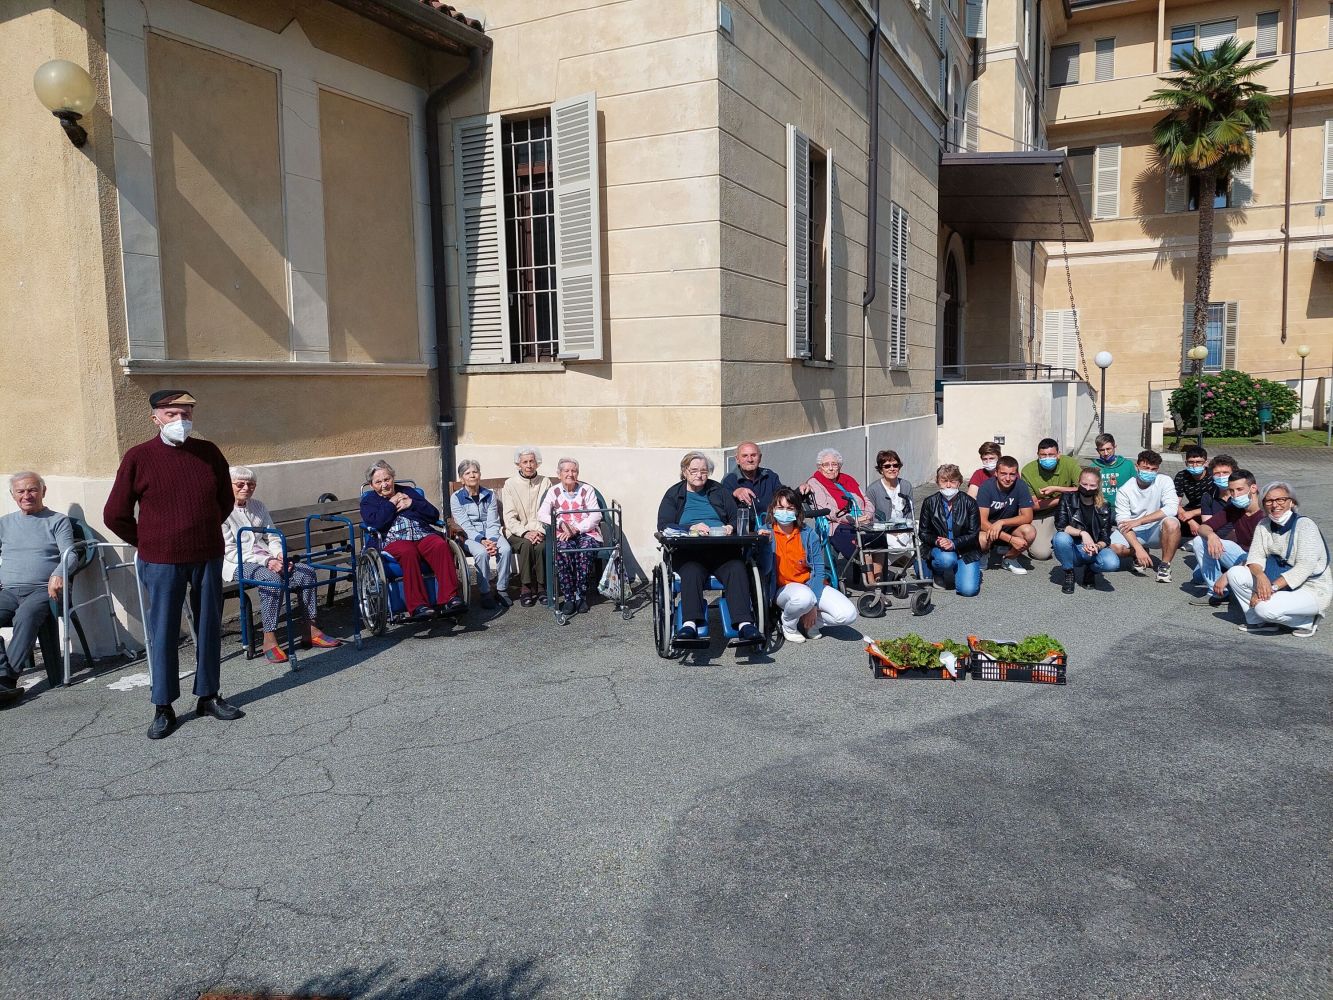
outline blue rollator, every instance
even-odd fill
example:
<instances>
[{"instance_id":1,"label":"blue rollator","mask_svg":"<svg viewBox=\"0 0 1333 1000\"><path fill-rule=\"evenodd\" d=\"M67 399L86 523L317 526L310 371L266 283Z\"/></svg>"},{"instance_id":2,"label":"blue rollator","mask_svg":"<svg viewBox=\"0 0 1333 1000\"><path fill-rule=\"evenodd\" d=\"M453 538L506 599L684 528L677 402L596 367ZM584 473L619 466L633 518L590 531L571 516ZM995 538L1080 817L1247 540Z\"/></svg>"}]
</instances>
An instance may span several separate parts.
<instances>
[{"instance_id":1,"label":"blue rollator","mask_svg":"<svg viewBox=\"0 0 1333 1000\"><path fill-rule=\"evenodd\" d=\"M306 556L300 561L317 573L327 574L327 583L331 588L342 578L350 579L353 586L353 603L356 613L354 628L354 645L360 650L362 622L356 566L355 526L343 515L314 513L305 517L303 527ZM286 535L280 530L244 525L236 531L237 553L244 551L241 540L247 532L265 538L269 544L276 540L280 547L284 569L279 581L262 580L246 575L244 561L238 560L236 581L241 609L242 642L248 659L253 657L251 602L246 588L279 590L284 603L283 614L286 624L288 662L292 671L298 670L297 643L293 630L291 560L288 554Z\"/></svg>"},{"instance_id":2,"label":"blue rollator","mask_svg":"<svg viewBox=\"0 0 1333 1000\"><path fill-rule=\"evenodd\" d=\"M412 620L404 595L402 569L397 559L385 549L385 533L375 531L363 523L361 527L361 550L356 563L356 577L360 612L372 634L377 636L385 634L390 623ZM437 520L430 527L447 542L457 576L462 610L444 617L453 623L466 612L466 607L470 600L470 583L465 551L457 542L448 537L445 521ZM422 564L423 583L433 606L438 597L436 579L429 566ZM399 480L399 486L413 486L410 480ZM368 487L363 487L362 495L370 491Z\"/></svg>"},{"instance_id":3,"label":"blue rollator","mask_svg":"<svg viewBox=\"0 0 1333 1000\"><path fill-rule=\"evenodd\" d=\"M711 614L697 630L697 638L684 639L677 637L683 624L680 577L672 564L686 561L702 552L726 552L744 561L759 638L748 642L741 640L733 614L722 591L722 582L710 574L704 586L705 602L709 594L718 594L717 600L707 603L707 609L717 611L721 632L728 646L750 656L771 653L781 644L781 632L776 627L777 617L772 613L769 594L759 562L761 547L771 543L767 535L748 534L695 536L659 532L656 536L661 546L662 558L652 575L652 591L655 645L659 656L667 660L684 655L691 649L707 650L712 644Z\"/></svg>"}]
</instances>

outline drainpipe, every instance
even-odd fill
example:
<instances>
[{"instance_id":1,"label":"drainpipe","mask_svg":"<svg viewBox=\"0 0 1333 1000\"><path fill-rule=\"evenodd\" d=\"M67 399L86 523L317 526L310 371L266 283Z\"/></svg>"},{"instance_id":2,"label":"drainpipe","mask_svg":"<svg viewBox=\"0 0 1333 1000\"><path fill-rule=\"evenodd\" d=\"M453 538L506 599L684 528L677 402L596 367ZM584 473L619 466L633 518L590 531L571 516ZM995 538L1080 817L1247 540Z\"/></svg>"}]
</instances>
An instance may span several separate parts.
<instances>
[{"instance_id":1,"label":"drainpipe","mask_svg":"<svg viewBox=\"0 0 1333 1000\"><path fill-rule=\"evenodd\" d=\"M444 200L442 191L440 138L441 112L447 98L473 80L480 70L484 56L481 47L473 47L468 50L467 65L432 91L426 101L426 146L430 207L430 218L439 411L438 422L442 492L447 492L454 468L455 425L449 351L447 285L445 254Z\"/></svg>"},{"instance_id":2,"label":"drainpipe","mask_svg":"<svg viewBox=\"0 0 1333 1000\"><path fill-rule=\"evenodd\" d=\"M862 419L866 476L870 475L867 378L868 374L868 348L870 329L868 310L877 293L877 223L879 144L879 61L880 37L880 0L875 0L873 24L869 36L868 127L867 230L867 266L866 285L862 300L863 315L862 360Z\"/></svg>"},{"instance_id":3,"label":"drainpipe","mask_svg":"<svg viewBox=\"0 0 1333 1000\"><path fill-rule=\"evenodd\" d=\"M1288 336L1288 324L1289 292L1288 288L1290 241L1292 159L1292 139L1294 115L1294 96L1296 72L1296 27L1300 0L1292 0L1291 4L1288 30L1289 58L1289 78L1287 102L1285 175L1284 194L1284 212L1282 254L1282 292L1281 299L1280 342L1285 344Z\"/></svg>"}]
</instances>

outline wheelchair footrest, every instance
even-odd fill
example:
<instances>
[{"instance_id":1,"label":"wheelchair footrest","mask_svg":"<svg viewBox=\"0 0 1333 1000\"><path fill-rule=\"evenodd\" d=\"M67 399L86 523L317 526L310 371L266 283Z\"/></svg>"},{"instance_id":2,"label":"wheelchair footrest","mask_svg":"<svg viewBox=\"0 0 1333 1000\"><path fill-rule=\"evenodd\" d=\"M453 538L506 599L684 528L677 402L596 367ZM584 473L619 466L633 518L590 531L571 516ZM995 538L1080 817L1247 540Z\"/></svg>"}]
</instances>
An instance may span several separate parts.
<instances>
[{"instance_id":1,"label":"wheelchair footrest","mask_svg":"<svg viewBox=\"0 0 1333 1000\"><path fill-rule=\"evenodd\" d=\"M743 640L738 637L734 639L729 640L727 644L727 648L746 648L764 644L764 638L762 635L753 639L747 640Z\"/></svg>"},{"instance_id":2,"label":"wheelchair footrest","mask_svg":"<svg viewBox=\"0 0 1333 1000\"><path fill-rule=\"evenodd\" d=\"M710 647L711 643L711 639L706 636L701 636L693 639L682 639L673 637L672 642L673 646L680 649L706 649Z\"/></svg>"}]
</instances>

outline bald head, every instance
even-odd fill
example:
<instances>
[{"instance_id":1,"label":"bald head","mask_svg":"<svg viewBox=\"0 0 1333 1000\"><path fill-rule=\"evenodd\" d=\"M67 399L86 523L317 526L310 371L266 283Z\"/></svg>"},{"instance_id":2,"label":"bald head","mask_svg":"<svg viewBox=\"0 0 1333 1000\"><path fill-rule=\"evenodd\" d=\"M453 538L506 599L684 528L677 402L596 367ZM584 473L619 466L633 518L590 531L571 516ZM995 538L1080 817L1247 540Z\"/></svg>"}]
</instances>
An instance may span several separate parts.
<instances>
[{"instance_id":1,"label":"bald head","mask_svg":"<svg viewBox=\"0 0 1333 1000\"><path fill-rule=\"evenodd\" d=\"M736 460L738 468L748 476L752 476L755 471L759 466L762 456L757 443L747 441L740 444L737 449Z\"/></svg>"}]
</instances>

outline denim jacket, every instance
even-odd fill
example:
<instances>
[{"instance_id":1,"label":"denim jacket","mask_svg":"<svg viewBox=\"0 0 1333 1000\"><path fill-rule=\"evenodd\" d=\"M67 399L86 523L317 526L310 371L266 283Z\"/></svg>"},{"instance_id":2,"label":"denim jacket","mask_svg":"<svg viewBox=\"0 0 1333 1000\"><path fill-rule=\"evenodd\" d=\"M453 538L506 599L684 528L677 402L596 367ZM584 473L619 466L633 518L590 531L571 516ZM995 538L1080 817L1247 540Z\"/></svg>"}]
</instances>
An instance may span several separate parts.
<instances>
[{"instance_id":1,"label":"denim jacket","mask_svg":"<svg viewBox=\"0 0 1333 1000\"><path fill-rule=\"evenodd\" d=\"M474 498L465 486L450 496L451 517L471 541L499 540L501 533L501 527L497 500L493 491L485 487L480 487L478 495Z\"/></svg>"}]
</instances>

